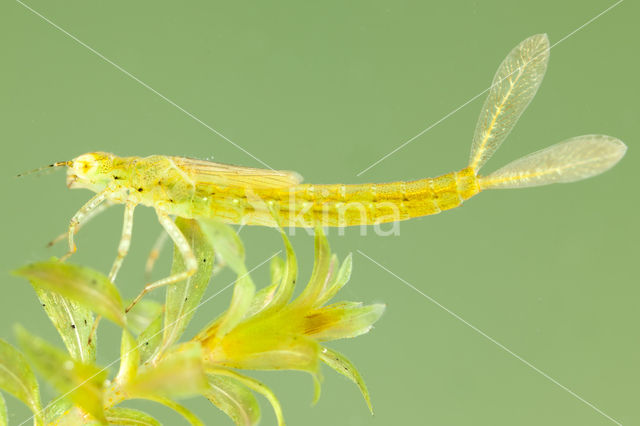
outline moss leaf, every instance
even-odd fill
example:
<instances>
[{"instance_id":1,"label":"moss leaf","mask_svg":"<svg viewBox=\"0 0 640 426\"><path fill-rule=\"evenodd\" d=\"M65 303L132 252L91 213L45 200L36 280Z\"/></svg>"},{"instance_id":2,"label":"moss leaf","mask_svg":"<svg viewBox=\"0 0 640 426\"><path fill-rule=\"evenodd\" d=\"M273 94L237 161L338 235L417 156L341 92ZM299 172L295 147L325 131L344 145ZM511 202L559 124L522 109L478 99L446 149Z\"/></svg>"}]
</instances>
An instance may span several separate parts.
<instances>
[{"instance_id":1,"label":"moss leaf","mask_svg":"<svg viewBox=\"0 0 640 426\"><path fill-rule=\"evenodd\" d=\"M305 334L319 341L325 341L355 337L367 333L381 316L385 309L385 304L375 304L363 306L357 302L339 302L319 308L307 314L302 324Z\"/></svg>"},{"instance_id":2,"label":"moss leaf","mask_svg":"<svg viewBox=\"0 0 640 426\"><path fill-rule=\"evenodd\" d=\"M32 263L17 270L15 274L29 280L34 287L44 289L58 293L99 314L124 327L126 323L126 319L120 295L115 286L102 274L92 269L75 265L60 262L56 260Z\"/></svg>"},{"instance_id":3,"label":"moss leaf","mask_svg":"<svg viewBox=\"0 0 640 426\"><path fill-rule=\"evenodd\" d=\"M199 222L202 230L209 240L216 252L229 267L236 273L238 277L235 284L231 304L229 308L216 324L216 330L217 338L221 338L238 324L246 315L252 303L255 293L255 286L247 270L245 263L245 253L243 244L235 231L229 226L223 223L217 221L206 219L200 219Z\"/></svg>"},{"instance_id":4,"label":"moss leaf","mask_svg":"<svg viewBox=\"0 0 640 426\"><path fill-rule=\"evenodd\" d=\"M323 305L335 296L339 291L350 279L352 271L352 254L350 253L345 259L336 274L329 284L326 289L318 299L315 305L319 306Z\"/></svg>"},{"instance_id":5,"label":"moss leaf","mask_svg":"<svg viewBox=\"0 0 640 426\"><path fill-rule=\"evenodd\" d=\"M38 383L31 369L24 356L15 348L4 340L0 340L0 388L9 393L27 405L32 411L36 417L38 422L42 425L41 404Z\"/></svg>"},{"instance_id":6,"label":"moss leaf","mask_svg":"<svg viewBox=\"0 0 640 426\"><path fill-rule=\"evenodd\" d=\"M240 323L247 313L253 300L255 292L255 288L252 282L245 277L241 277L236 281L232 298L229 309L225 313L221 319L217 329L216 338L219 339L223 337L228 333L239 323Z\"/></svg>"},{"instance_id":7,"label":"moss leaf","mask_svg":"<svg viewBox=\"0 0 640 426\"><path fill-rule=\"evenodd\" d=\"M233 228L221 222L210 219L198 219L202 231L209 240L216 252L222 259L236 274L241 275L246 273L245 258L245 250L242 242Z\"/></svg>"},{"instance_id":8,"label":"moss leaf","mask_svg":"<svg viewBox=\"0 0 640 426\"><path fill-rule=\"evenodd\" d=\"M251 310L255 312L268 310L273 311L278 310L288 303L292 296L294 291L298 272L297 259L291 243L283 229L278 228L285 246L286 256L286 260L282 269L278 274L280 277L280 282L275 293L270 300L256 300L253 304L257 307ZM273 275L274 279L278 275Z\"/></svg>"},{"instance_id":9,"label":"moss leaf","mask_svg":"<svg viewBox=\"0 0 640 426\"><path fill-rule=\"evenodd\" d=\"M175 398L191 396L204 393L208 388L202 358L202 348L198 342L190 342L181 345L168 352L154 365L149 365L140 369L137 375L125 388L127 393L133 397L161 396Z\"/></svg>"},{"instance_id":10,"label":"moss leaf","mask_svg":"<svg viewBox=\"0 0 640 426\"><path fill-rule=\"evenodd\" d=\"M137 340L140 353L141 362L145 363L157 354L159 348L162 341L162 336L163 314L159 313L151 322L146 329L141 332Z\"/></svg>"},{"instance_id":11,"label":"moss leaf","mask_svg":"<svg viewBox=\"0 0 640 426\"><path fill-rule=\"evenodd\" d=\"M89 343L89 337L91 333L95 319L93 313L88 309L74 301L67 298L58 293L42 288L35 287L36 292L44 309L60 335L68 351L73 359L86 363L90 363L95 361L96 351L96 342L95 335Z\"/></svg>"},{"instance_id":12,"label":"moss leaf","mask_svg":"<svg viewBox=\"0 0 640 426\"><path fill-rule=\"evenodd\" d=\"M255 294L249 304L248 308L243 304L238 303L239 299L247 303L246 294L251 292L245 292L244 300L239 296L235 296L236 305L232 302L233 313L226 312L221 316L211 322L194 338L201 341L207 340L211 341L224 336L230 329L229 325L237 324L238 319L253 317L258 313L264 314L267 310L273 312L284 306L290 299L293 293L297 276L297 263L295 254L289 240L283 230L279 227L286 249L286 262L274 255L271 264L271 275L272 283ZM224 320L226 322L225 327L219 332Z\"/></svg>"},{"instance_id":13,"label":"moss leaf","mask_svg":"<svg viewBox=\"0 0 640 426\"><path fill-rule=\"evenodd\" d=\"M302 306L313 306L317 305L317 301L325 290L331 275L330 270L331 258L331 254L328 242L323 232L321 227L317 227L315 231L315 258L311 277L308 284L303 291L293 303Z\"/></svg>"},{"instance_id":14,"label":"moss leaf","mask_svg":"<svg viewBox=\"0 0 640 426\"><path fill-rule=\"evenodd\" d=\"M135 426L161 426L160 422L148 414L141 411L128 408L117 407L107 410L105 413L107 419L110 425Z\"/></svg>"},{"instance_id":15,"label":"moss leaf","mask_svg":"<svg viewBox=\"0 0 640 426\"><path fill-rule=\"evenodd\" d=\"M258 402L251 390L234 378L209 374L208 377L210 387L205 396L215 405L229 416L237 426L252 426L258 424L260 417L260 408Z\"/></svg>"},{"instance_id":16,"label":"moss leaf","mask_svg":"<svg viewBox=\"0 0 640 426\"><path fill-rule=\"evenodd\" d=\"M180 414L193 426L204 426L204 423L193 413L188 409L182 405L171 399L158 396L148 395L141 398L157 402L166 406L172 409Z\"/></svg>"},{"instance_id":17,"label":"moss leaf","mask_svg":"<svg viewBox=\"0 0 640 426\"><path fill-rule=\"evenodd\" d=\"M178 218L175 222L189 242L198 262L198 271L186 280L167 287L164 322L164 329L160 353L177 341L184 331L195 312L210 281L214 259L214 252L209 240L202 231L196 220ZM174 254L171 274L176 274L186 270L185 264L178 250L174 248Z\"/></svg>"},{"instance_id":18,"label":"moss leaf","mask_svg":"<svg viewBox=\"0 0 640 426\"><path fill-rule=\"evenodd\" d=\"M59 392L65 394L76 404L100 422L106 422L102 405L103 397L103 384L107 375L107 371L93 364L87 364L76 361L62 351L54 347L42 339L31 334L21 327L16 327L17 338L27 357L47 381Z\"/></svg>"},{"instance_id":19,"label":"moss leaf","mask_svg":"<svg viewBox=\"0 0 640 426\"><path fill-rule=\"evenodd\" d=\"M231 368L265 370L276 370L287 369L313 372L317 371L319 346L315 340L302 335L299 335L278 331L286 326L289 319L278 316L264 319L258 317L242 324L228 334L221 341L210 340L204 341L207 365L220 365Z\"/></svg>"},{"instance_id":20,"label":"moss leaf","mask_svg":"<svg viewBox=\"0 0 640 426\"><path fill-rule=\"evenodd\" d=\"M373 411L369 393L365 383L357 369L348 359L338 352L325 347L321 350L320 358L324 363L356 384L359 388L372 415Z\"/></svg>"},{"instance_id":21,"label":"moss leaf","mask_svg":"<svg viewBox=\"0 0 640 426\"><path fill-rule=\"evenodd\" d=\"M254 391L264 396L270 403L277 418L278 426L284 426L285 424L281 406L275 394L264 384L257 380L239 373L233 370L212 367L207 370L208 373L212 375L229 377L234 379L241 384Z\"/></svg>"},{"instance_id":22,"label":"moss leaf","mask_svg":"<svg viewBox=\"0 0 640 426\"><path fill-rule=\"evenodd\" d=\"M49 403L45 408L45 413L46 421L46 425L53 424L57 425L65 423L61 421L62 418L70 414L74 406L72 401L67 397L59 397L49 402Z\"/></svg>"},{"instance_id":23,"label":"moss leaf","mask_svg":"<svg viewBox=\"0 0 640 426\"><path fill-rule=\"evenodd\" d=\"M261 311L272 303L280 286L285 267L285 263L283 259L278 256L274 256L271 261L270 264L271 284L261 289L256 293L248 310L245 316L250 317Z\"/></svg>"},{"instance_id":24,"label":"moss leaf","mask_svg":"<svg viewBox=\"0 0 640 426\"><path fill-rule=\"evenodd\" d=\"M163 312L163 305L151 299L142 298L126 315L127 317L127 324L130 331L137 335L143 332L151 323L155 318ZM130 301L127 304L128 307Z\"/></svg>"},{"instance_id":25,"label":"moss leaf","mask_svg":"<svg viewBox=\"0 0 640 426\"><path fill-rule=\"evenodd\" d=\"M7 426L8 424L8 416L6 404L4 397L1 392L0 394L0 426Z\"/></svg>"},{"instance_id":26,"label":"moss leaf","mask_svg":"<svg viewBox=\"0 0 640 426\"><path fill-rule=\"evenodd\" d=\"M119 383L126 383L132 380L136 375L140 360L140 353L137 341L128 331L123 329L122 331L121 346L120 367L116 379Z\"/></svg>"},{"instance_id":27,"label":"moss leaf","mask_svg":"<svg viewBox=\"0 0 640 426\"><path fill-rule=\"evenodd\" d=\"M285 262L281 257L277 256L271 259L270 265L270 269L271 285L275 285L279 284L283 276L284 271L285 267Z\"/></svg>"}]
</instances>

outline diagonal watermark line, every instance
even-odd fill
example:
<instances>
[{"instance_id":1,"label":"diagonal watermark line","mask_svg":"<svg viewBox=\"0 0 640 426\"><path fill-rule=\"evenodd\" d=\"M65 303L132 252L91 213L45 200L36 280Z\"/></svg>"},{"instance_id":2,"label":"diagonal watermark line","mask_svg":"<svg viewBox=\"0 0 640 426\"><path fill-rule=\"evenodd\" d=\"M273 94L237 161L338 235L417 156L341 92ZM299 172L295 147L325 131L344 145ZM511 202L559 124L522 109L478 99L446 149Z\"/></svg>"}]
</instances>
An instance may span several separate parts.
<instances>
[{"instance_id":1,"label":"diagonal watermark line","mask_svg":"<svg viewBox=\"0 0 640 426\"><path fill-rule=\"evenodd\" d=\"M15 1L48 23L52 26L66 35L70 38L96 55L106 62L167 102L209 130L234 146L264 166L272 170L274 169L263 161L223 134L169 98L162 94L152 87L128 71L67 31L31 7L20 0Z\"/></svg>"},{"instance_id":2,"label":"diagonal watermark line","mask_svg":"<svg viewBox=\"0 0 640 426\"><path fill-rule=\"evenodd\" d=\"M556 380L543 371L536 367L528 361L512 351L508 348L469 322L434 299L375 260L358 249L358 253L390 274L440 308L496 345L500 348L526 365L585 404L614 423L620 425L621 423L604 412L591 403L580 396L573 391Z\"/></svg>"},{"instance_id":3,"label":"diagonal watermark line","mask_svg":"<svg viewBox=\"0 0 640 426\"><path fill-rule=\"evenodd\" d=\"M148 338L150 339L164 332L166 328L176 323L186 316L193 312L220 294L240 280L262 266L281 253L282 249L278 251L255 266L245 273L239 276L220 290L207 298L196 306L180 316L174 321L166 325L160 330ZM39 414L44 412L47 408L61 400L76 390L80 387L111 367L121 360L122 356L127 355L143 346L143 344L140 344L123 355L121 354L118 358L111 362L99 371L64 394L58 397L53 400L39 411L35 413L28 418L21 422L18 426L22 426Z\"/></svg>"},{"instance_id":4,"label":"diagonal watermark line","mask_svg":"<svg viewBox=\"0 0 640 426\"><path fill-rule=\"evenodd\" d=\"M593 17L577 28L563 37L551 46L550 49L556 46L564 41L596 20L616 7L625 0L619 0L598 14Z\"/></svg>"},{"instance_id":5,"label":"diagonal watermark line","mask_svg":"<svg viewBox=\"0 0 640 426\"><path fill-rule=\"evenodd\" d=\"M503 80L501 80L493 84L474 96L450 112L398 146L388 153L364 169L359 172L356 176L360 176L386 159L435 127L468 105L487 92L492 89L493 86L498 84ZM577 28L566 35L548 48L550 50L566 40L623 2L625 0L618 0L618 1L590 19ZM519 70L514 70L512 74L518 71Z\"/></svg>"}]
</instances>

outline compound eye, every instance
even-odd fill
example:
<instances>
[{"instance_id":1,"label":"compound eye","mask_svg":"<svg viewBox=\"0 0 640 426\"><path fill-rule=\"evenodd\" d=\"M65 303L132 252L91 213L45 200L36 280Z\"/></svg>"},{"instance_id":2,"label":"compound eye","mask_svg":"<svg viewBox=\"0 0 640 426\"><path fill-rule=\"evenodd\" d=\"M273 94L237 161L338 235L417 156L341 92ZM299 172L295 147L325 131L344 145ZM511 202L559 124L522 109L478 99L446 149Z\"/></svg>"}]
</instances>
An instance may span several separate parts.
<instances>
[{"instance_id":1,"label":"compound eye","mask_svg":"<svg viewBox=\"0 0 640 426\"><path fill-rule=\"evenodd\" d=\"M92 154L85 154L76 158L73 162L73 167L77 173L86 174L90 173L97 168L97 162L95 158Z\"/></svg>"}]
</instances>

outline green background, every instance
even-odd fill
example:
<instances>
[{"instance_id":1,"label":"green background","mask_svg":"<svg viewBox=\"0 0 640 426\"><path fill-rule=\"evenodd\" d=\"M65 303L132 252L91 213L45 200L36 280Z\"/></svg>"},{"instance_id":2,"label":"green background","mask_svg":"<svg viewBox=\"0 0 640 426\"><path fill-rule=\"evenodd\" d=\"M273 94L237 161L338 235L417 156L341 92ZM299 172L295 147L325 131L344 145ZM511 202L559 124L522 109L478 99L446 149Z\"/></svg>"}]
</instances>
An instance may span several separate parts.
<instances>
[{"instance_id":1,"label":"green background","mask_svg":"<svg viewBox=\"0 0 640 426\"><path fill-rule=\"evenodd\" d=\"M519 124L485 171L571 136L590 133L612 134L629 144L629 153L615 169L597 178L575 184L484 193L451 212L402 223L399 236L360 235L359 228L329 233L332 248L342 256L354 251L354 275L339 299L387 303L387 311L369 335L328 345L347 354L362 371L372 395L376 415L371 418L355 386L327 368L321 401L311 408L312 386L309 376L298 372L257 373L280 397L289 425L381 425L404 424L467 425L610 424L614 423L561 387L559 383L622 424L639 424L638 245L638 70L638 3L628 0L554 47L545 82ZM274 168L298 170L308 182L367 182L434 176L464 167L483 95L360 177L355 174L487 88L499 63L513 46L532 34L546 32L554 44L614 3L610 1L480 1L422 2L395 1L251 2L58 1L28 0L31 7ZM12 325L17 322L61 344L29 285L9 272L25 263L64 253L64 244L47 250L44 243L65 229L69 218L91 194L65 189L63 173L15 179L16 173L98 149L124 155L174 154L257 167L261 164L16 2L9 0L0 4L0 94L2 229L0 336L13 342ZM72 260L107 272L115 255L122 214L121 206L96 219L78 235L79 252ZM143 262L160 229L150 208L136 212L133 245L117 283L125 297L133 297L143 286ZM271 229L245 228L242 232L251 268L282 247L277 234ZM99 362L105 365L118 356L118 329L103 321L99 339ZM228 305L229 290L202 306L189 331L190 335ZM202 398L185 401L209 424L230 424L224 415ZM306 279L312 263L312 239L302 230L293 238ZM363 256L359 249L475 327L470 327ZM183 425L183 419L160 406L142 404L166 424ZM24 405L9 397L10 424L18 424L30 415ZM234 278L226 272L211 284L210 295ZM167 272L171 250L165 250L156 274ZM263 425L275 423L270 407L263 403ZM503 349L507 348L553 379L556 384ZM255 281L266 283L268 267L255 271ZM45 401L53 393L44 385ZM503 344L502 348L476 330Z\"/></svg>"}]
</instances>

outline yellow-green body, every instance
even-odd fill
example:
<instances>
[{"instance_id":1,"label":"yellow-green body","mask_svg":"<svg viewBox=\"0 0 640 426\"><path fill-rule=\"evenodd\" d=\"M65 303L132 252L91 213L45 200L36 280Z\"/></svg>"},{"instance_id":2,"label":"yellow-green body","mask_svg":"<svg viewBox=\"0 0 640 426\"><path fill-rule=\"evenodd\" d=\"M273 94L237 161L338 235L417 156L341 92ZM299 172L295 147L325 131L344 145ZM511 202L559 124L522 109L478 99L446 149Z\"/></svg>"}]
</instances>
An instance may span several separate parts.
<instances>
[{"instance_id":1,"label":"yellow-green body","mask_svg":"<svg viewBox=\"0 0 640 426\"><path fill-rule=\"evenodd\" d=\"M96 187L84 185L96 191L107 189L107 198L117 203L131 202L157 208L169 214L187 218L210 218L233 224L276 226L272 211L276 211L283 225L300 227L369 225L402 220L433 214L459 206L463 201L478 193L480 188L475 174L471 167L434 178L378 184L331 184L255 185L213 182L194 167L189 167L191 159L156 155L148 157L120 157L104 153L93 153L94 160L99 160L101 167L93 173L101 184ZM72 178L70 187L76 182Z\"/></svg>"},{"instance_id":2,"label":"yellow-green body","mask_svg":"<svg viewBox=\"0 0 640 426\"><path fill-rule=\"evenodd\" d=\"M366 225L403 220L433 214L456 207L482 189L497 188L514 188L578 180L601 173L615 164L624 154L626 146L617 139L603 135L587 135L575 138L522 158L487 176L479 177L478 172L507 136L537 91L546 70L550 47L547 35L539 34L526 39L512 50L499 67L480 115L472 143L471 157L467 168L434 178L377 184L302 184L299 175L290 172L232 166L189 158L155 155L147 157L122 157L100 152L84 154L71 161L55 164L68 166L68 186L89 188L99 194L97 199L85 207L84 213L95 210L95 204L107 200L132 206L142 204L153 207L158 213L188 218L210 218L233 224L276 226L276 216L284 227L345 226Z\"/></svg>"}]
</instances>

